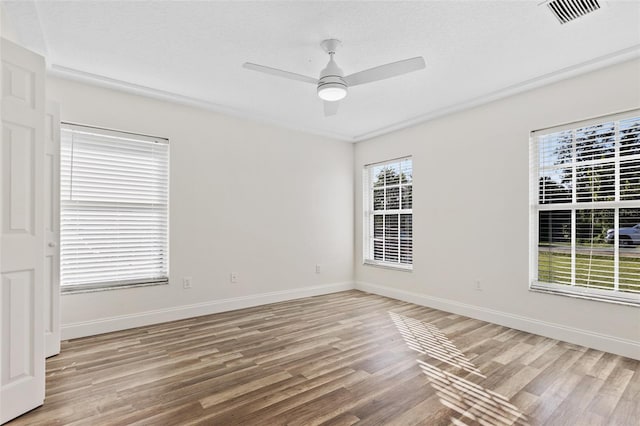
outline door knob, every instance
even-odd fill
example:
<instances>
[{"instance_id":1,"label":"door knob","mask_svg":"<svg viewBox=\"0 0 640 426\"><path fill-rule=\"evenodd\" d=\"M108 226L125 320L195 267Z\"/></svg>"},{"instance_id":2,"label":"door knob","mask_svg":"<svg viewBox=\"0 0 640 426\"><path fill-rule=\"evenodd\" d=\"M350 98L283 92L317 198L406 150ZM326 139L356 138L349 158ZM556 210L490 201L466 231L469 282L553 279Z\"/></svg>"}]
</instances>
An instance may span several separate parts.
<instances>
[{"instance_id":1,"label":"door knob","mask_svg":"<svg viewBox=\"0 0 640 426\"><path fill-rule=\"evenodd\" d=\"M49 242L48 244L49 248L50 246L51 248L56 247L56 243L54 242Z\"/></svg>"}]
</instances>

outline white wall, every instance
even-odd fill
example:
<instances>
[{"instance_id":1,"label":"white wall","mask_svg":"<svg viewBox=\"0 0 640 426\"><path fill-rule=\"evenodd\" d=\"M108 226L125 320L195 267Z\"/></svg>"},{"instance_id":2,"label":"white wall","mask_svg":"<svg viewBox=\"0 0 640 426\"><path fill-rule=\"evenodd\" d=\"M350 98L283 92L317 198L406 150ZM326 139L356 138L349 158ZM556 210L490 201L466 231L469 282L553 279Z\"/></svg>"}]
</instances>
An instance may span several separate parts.
<instances>
[{"instance_id":1,"label":"white wall","mask_svg":"<svg viewBox=\"0 0 640 426\"><path fill-rule=\"evenodd\" d=\"M61 302L63 337L73 337L160 321L350 288L353 276L353 145L230 117L194 108L133 95L57 78L48 78L47 83L48 98L61 103L61 120L170 138L170 285L80 294L63 295ZM182 279L185 275L193 278L193 289L182 289ZM230 284L229 275L231 271L239 273L239 284ZM315 272L315 264L321 264L321 274Z\"/></svg>"},{"instance_id":2,"label":"white wall","mask_svg":"<svg viewBox=\"0 0 640 426\"><path fill-rule=\"evenodd\" d=\"M451 115L408 129L357 144L355 152L355 233L355 278L360 288L598 348L640 358L640 308L532 292L528 290L529 244L529 180L528 137L531 130L640 107L640 60L624 63ZM362 167L366 164L404 156L414 155L414 272L401 272L362 264ZM480 280L483 291L475 291L474 280Z\"/></svg>"},{"instance_id":3,"label":"white wall","mask_svg":"<svg viewBox=\"0 0 640 426\"><path fill-rule=\"evenodd\" d=\"M8 18L6 13L3 9L2 5L0 5L0 36L17 44L20 44L14 27L11 22Z\"/></svg>"},{"instance_id":4,"label":"white wall","mask_svg":"<svg viewBox=\"0 0 640 426\"><path fill-rule=\"evenodd\" d=\"M171 285L62 296L63 337L68 338L160 321L350 288L354 275L359 288L640 359L640 309L631 307L531 292L528 288L529 231L528 208L528 135L531 130L640 106L640 60L610 67L361 143L354 146L344 143L187 107L56 78L47 80L48 97L62 103L62 120L166 137L171 140ZM413 272L400 272L361 264L362 241L361 171L364 164L412 154L414 159L415 264ZM182 290L181 277L192 276L194 289ZM229 284L229 272L239 272L240 284ZM483 291L474 291L474 280L481 280ZM315 263L322 264L322 274L315 274Z\"/></svg>"}]
</instances>

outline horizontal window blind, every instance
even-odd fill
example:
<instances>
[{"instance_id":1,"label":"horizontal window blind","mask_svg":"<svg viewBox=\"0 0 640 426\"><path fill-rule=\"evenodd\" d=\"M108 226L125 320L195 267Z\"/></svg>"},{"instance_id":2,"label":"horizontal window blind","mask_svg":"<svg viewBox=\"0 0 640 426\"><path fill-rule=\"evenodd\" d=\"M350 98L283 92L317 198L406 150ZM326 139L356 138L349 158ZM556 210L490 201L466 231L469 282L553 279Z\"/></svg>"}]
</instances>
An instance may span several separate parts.
<instances>
[{"instance_id":1,"label":"horizontal window blind","mask_svg":"<svg viewBox=\"0 0 640 426\"><path fill-rule=\"evenodd\" d=\"M413 263L413 246L412 185L412 158L402 158L402 159L369 165L364 168L364 209L365 213L364 228L364 262L410 269Z\"/></svg>"},{"instance_id":2,"label":"horizontal window blind","mask_svg":"<svg viewBox=\"0 0 640 426\"><path fill-rule=\"evenodd\" d=\"M61 132L61 284L64 290L168 282L168 140L75 125L63 124Z\"/></svg>"},{"instance_id":3,"label":"horizontal window blind","mask_svg":"<svg viewBox=\"0 0 640 426\"><path fill-rule=\"evenodd\" d=\"M532 252L532 288L604 300L635 304L640 304L640 110L631 112L532 133Z\"/></svg>"}]
</instances>

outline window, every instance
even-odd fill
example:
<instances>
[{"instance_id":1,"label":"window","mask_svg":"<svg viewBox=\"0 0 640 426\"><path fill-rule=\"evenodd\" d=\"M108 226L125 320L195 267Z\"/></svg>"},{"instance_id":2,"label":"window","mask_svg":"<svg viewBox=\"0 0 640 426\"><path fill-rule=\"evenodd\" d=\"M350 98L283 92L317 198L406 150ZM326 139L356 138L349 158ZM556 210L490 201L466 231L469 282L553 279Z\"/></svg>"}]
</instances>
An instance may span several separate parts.
<instances>
[{"instance_id":1,"label":"window","mask_svg":"<svg viewBox=\"0 0 640 426\"><path fill-rule=\"evenodd\" d=\"M630 304L640 304L640 110L628 113L532 132L531 145L532 160L531 217L532 240L531 259L531 289Z\"/></svg>"},{"instance_id":2,"label":"window","mask_svg":"<svg viewBox=\"0 0 640 426\"><path fill-rule=\"evenodd\" d=\"M164 139L69 124L63 124L61 130L61 282L63 292L82 291L138 285L168 283L168 141Z\"/></svg>"},{"instance_id":3,"label":"window","mask_svg":"<svg viewBox=\"0 0 640 426\"><path fill-rule=\"evenodd\" d=\"M403 158L396 160L364 166L364 210L365 214L364 227L364 263L388 266L404 269L412 269L413 257L412 230L412 158Z\"/></svg>"}]
</instances>

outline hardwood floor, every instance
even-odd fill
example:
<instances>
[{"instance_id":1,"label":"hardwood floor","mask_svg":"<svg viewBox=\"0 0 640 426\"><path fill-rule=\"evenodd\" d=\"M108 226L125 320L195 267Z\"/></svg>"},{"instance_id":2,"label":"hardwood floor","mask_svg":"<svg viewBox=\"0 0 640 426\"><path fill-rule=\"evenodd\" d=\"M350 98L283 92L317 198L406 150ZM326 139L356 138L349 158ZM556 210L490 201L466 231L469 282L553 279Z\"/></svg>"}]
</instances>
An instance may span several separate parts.
<instances>
[{"instance_id":1,"label":"hardwood floor","mask_svg":"<svg viewBox=\"0 0 640 426\"><path fill-rule=\"evenodd\" d=\"M637 425L640 418L640 362L630 359L459 316L354 290L134 329L63 342L61 354L47 361L47 396L43 406L13 421L9 425L237 425L352 425L414 425L512 425Z\"/></svg>"}]
</instances>

